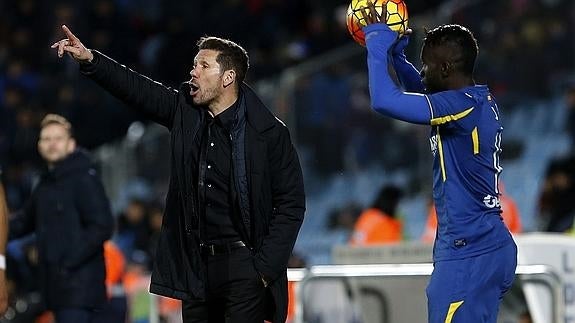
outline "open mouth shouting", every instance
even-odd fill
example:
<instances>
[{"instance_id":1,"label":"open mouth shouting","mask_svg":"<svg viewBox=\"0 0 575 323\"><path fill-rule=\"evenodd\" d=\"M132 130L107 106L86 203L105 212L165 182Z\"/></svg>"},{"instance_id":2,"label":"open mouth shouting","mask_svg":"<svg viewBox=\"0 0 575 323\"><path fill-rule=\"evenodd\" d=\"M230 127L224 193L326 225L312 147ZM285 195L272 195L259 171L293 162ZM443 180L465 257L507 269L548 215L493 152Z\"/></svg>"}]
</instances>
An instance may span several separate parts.
<instances>
[{"instance_id":1,"label":"open mouth shouting","mask_svg":"<svg viewBox=\"0 0 575 323\"><path fill-rule=\"evenodd\" d=\"M189 81L190 89L190 94L193 98L199 91L199 86L197 84L190 82Z\"/></svg>"}]
</instances>

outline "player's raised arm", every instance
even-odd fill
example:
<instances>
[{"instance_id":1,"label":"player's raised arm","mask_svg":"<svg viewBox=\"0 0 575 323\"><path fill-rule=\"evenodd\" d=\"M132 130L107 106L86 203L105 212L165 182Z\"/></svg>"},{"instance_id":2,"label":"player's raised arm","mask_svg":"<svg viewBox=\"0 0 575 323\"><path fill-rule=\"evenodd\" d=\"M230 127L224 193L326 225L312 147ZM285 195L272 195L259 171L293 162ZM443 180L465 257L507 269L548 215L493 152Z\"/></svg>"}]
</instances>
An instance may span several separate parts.
<instances>
[{"instance_id":1,"label":"player's raised arm","mask_svg":"<svg viewBox=\"0 0 575 323\"><path fill-rule=\"evenodd\" d=\"M397 33L393 31L383 22L385 18L380 15L376 10L373 2L368 0L368 9L363 8L362 14L368 24L363 29L365 33L366 45L368 52L368 70L370 94L372 108L376 111L390 117L412 123L421 124L429 124L431 119L431 110L427 97L421 94L405 93L393 82L388 72L388 54L390 49L397 39Z\"/></svg>"},{"instance_id":2,"label":"player's raised arm","mask_svg":"<svg viewBox=\"0 0 575 323\"><path fill-rule=\"evenodd\" d=\"M93 55L90 50L85 47L82 43L71 31L66 25L62 25L62 29L64 32L67 38L61 40L53 44L50 48L57 49L58 57L62 58L64 53L69 53L72 58L79 62L91 62L93 59Z\"/></svg>"}]
</instances>

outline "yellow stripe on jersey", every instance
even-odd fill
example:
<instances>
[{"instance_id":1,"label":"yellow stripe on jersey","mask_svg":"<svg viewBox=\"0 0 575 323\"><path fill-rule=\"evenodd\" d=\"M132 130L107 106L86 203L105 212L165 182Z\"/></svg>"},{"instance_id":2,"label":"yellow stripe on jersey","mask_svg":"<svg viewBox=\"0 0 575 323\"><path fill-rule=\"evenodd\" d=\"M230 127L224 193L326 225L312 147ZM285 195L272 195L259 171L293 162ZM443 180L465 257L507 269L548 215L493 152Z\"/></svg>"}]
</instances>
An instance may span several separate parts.
<instances>
[{"instance_id":1,"label":"yellow stripe on jersey","mask_svg":"<svg viewBox=\"0 0 575 323\"><path fill-rule=\"evenodd\" d=\"M434 118L432 118L430 122L432 126L444 124L448 122L455 121L465 117L466 116L474 110L474 107L470 107L470 108L454 115L450 115Z\"/></svg>"},{"instance_id":2,"label":"yellow stripe on jersey","mask_svg":"<svg viewBox=\"0 0 575 323\"><path fill-rule=\"evenodd\" d=\"M445 323L451 323L453 317L457 309L462 305L464 301L458 301L460 302L455 302L450 304L447 315L445 319Z\"/></svg>"},{"instance_id":3,"label":"yellow stripe on jersey","mask_svg":"<svg viewBox=\"0 0 575 323\"><path fill-rule=\"evenodd\" d=\"M439 127L437 127L437 141L439 154L441 170L442 174L442 178L445 183L446 180L446 175L445 164L444 159L443 150L440 133L439 132Z\"/></svg>"},{"instance_id":4,"label":"yellow stripe on jersey","mask_svg":"<svg viewBox=\"0 0 575 323\"><path fill-rule=\"evenodd\" d=\"M472 131L472 133L473 151L474 154L479 154L479 142L478 129L476 126Z\"/></svg>"}]
</instances>

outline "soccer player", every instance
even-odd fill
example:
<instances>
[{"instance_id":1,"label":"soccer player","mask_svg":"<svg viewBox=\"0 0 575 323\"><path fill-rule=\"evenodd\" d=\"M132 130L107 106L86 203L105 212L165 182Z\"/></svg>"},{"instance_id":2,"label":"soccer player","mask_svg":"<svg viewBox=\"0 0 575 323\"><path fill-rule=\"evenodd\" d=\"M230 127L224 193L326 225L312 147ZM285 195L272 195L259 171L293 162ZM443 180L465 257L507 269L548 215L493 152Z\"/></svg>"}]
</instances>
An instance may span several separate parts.
<instances>
[{"instance_id":1,"label":"soccer player","mask_svg":"<svg viewBox=\"0 0 575 323\"><path fill-rule=\"evenodd\" d=\"M368 24L365 28L370 92L373 109L387 116L412 123L431 126L430 142L433 155L433 195L438 217L438 230L434 246L434 270L427 288L429 322L496 322L500 300L513 282L516 265L516 245L502 220L499 200L498 179L502 169L499 163L502 129L498 107L487 86L475 84L473 74L478 48L476 40L467 28L457 25L443 25L427 32L421 54L423 68L419 74L406 59L403 50L407 43L407 37L399 37L385 23L385 18L378 14L373 3L368 0L368 8L361 12ZM390 60L397 72L399 81L408 92L404 91L393 82L388 72Z\"/></svg>"}]
</instances>

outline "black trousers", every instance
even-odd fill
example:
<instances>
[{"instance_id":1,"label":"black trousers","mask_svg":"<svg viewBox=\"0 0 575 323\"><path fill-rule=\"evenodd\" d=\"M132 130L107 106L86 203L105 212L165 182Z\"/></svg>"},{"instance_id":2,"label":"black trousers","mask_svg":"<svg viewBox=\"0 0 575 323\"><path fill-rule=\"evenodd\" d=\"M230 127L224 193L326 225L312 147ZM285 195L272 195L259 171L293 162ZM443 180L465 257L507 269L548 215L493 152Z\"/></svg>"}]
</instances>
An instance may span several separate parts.
<instances>
[{"instance_id":1,"label":"black trousers","mask_svg":"<svg viewBox=\"0 0 575 323\"><path fill-rule=\"evenodd\" d=\"M184 323L260 323L264 321L264 300L266 291L260 276L254 267L253 256L247 246L233 250L229 254L209 255L203 256L207 266L207 288L205 301L184 301L182 313Z\"/></svg>"}]
</instances>

